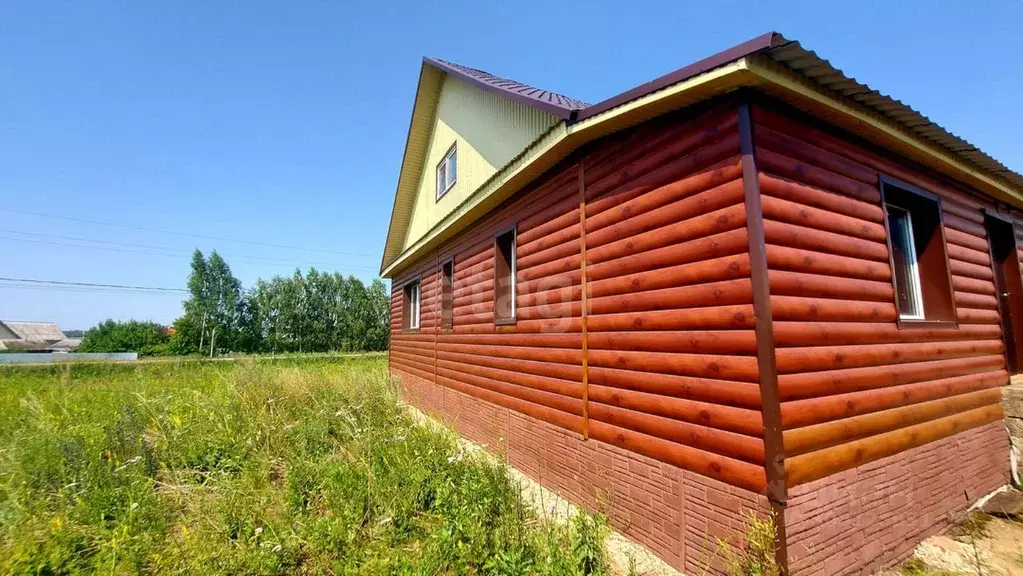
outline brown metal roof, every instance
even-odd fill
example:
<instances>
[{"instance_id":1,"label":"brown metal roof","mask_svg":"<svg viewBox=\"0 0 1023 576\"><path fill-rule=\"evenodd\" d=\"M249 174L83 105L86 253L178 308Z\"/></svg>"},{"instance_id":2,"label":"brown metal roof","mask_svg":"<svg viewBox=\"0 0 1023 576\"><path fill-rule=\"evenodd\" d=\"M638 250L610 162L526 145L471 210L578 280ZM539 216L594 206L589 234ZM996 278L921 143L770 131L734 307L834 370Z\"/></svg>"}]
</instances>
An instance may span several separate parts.
<instances>
[{"instance_id":1,"label":"brown metal roof","mask_svg":"<svg viewBox=\"0 0 1023 576\"><path fill-rule=\"evenodd\" d=\"M966 140L946 130L906 104L867 86L848 76L812 51L802 47L799 42L785 39L781 34L773 33L770 46L760 50L763 54L789 69L811 80L827 90L844 96L900 125L918 137L965 159L985 171L1001 178L1015 186L1023 188L1023 175L1010 169Z\"/></svg>"},{"instance_id":2,"label":"brown metal roof","mask_svg":"<svg viewBox=\"0 0 1023 576\"><path fill-rule=\"evenodd\" d=\"M850 99L896 123L921 139L955 154L988 173L1001 178L1017 187L1023 188L1023 175L1010 169L966 140L946 130L909 106L848 76L812 51L776 32L770 32L679 69L598 103L591 105L579 100L492 75L487 72L436 59L424 58L424 62L479 86L565 119L571 125L714 69L755 54L763 55L829 91Z\"/></svg>"},{"instance_id":3,"label":"brown metal roof","mask_svg":"<svg viewBox=\"0 0 1023 576\"><path fill-rule=\"evenodd\" d=\"M770 47L776 33L770 32L669 73L622 93L588 107L577 115L574 122L581 121L686 80L693 77Z\"/></svg>"},{"instance_id":4,"label":"brown metal roof","mask_svg":"<svg viewBox=\"0 0 1023 576\"><path fill-rule=\"evenodd\" d=\"M770 32L593 105L568 97L495 76L486 72L440 60L424 58L420 81L420 92L424 78L451 74L475 86L563 119L563 137L568 138L576 124L588 120L577 132L579 142L586 141L586 134L600 135L663 112L664 106L659 103L645 117L641 107L634 113L625 105L648 98L656 104L662 91L668 99L674 98L666 89L692 81L698 83L700 78L731 65L738 65L747 76L734 75L735 83L724 82L709 88L705 97L746 85L793 91L780 97L803 98L802 87L834 103L839 114L859 115L859 121L867 118L865 126L877 134L887 134L893 144L907 144L908 153L918 153L924 161L937 160L957 174L981 185L986 193L1019 206L1023 192L1023 175L1010 169L965 140L951 133L910 107L849 77L813 52L775 32ZM385 249L382 270L406 256L393 247ZM401 188L400 179L386 245L391 246ZM527 161L547 161L546 153L556 154L563 148L552 148ZM675 98L675 106L686 106L696 100ZM799 82L783 88L789 76ZM403 159L402 175L407 170ZM564 150L573 149L566 142Z\"/></svg>"},{"instance_id":5,"label":"brown metal roof","mask_svg":"<svg viewBox=\"0 0 1023 576\"><path fill-rule=\"evenodd\" d=\"M469 83L526 105L546 112L566 120L572 119L578 111L587 107L587 103L561 94L544 90L512 80L499 77L484 71L437 59L429 58L424 58L424 62L445 72L452 74Z\"/></svg>"},{"instance_id":6,"label":"brown metal roof","mask_svg":"<svg viewBox=\"0 0 1023 576\"><path fill-rule=\"evenodd\" d=\"M1015 186L1023 188L1023 175L1010 169L969 142L943 128L909 106L848 76L812 51L804 48L796 41L790 41L777 32L769 32L644 84L586 108L579 112L569 123L578 122L745 57L761 54L829 91L848 98L898 124L921 139L955 154L991 174L1001 178Z\"/></svg>"}]
</instances>

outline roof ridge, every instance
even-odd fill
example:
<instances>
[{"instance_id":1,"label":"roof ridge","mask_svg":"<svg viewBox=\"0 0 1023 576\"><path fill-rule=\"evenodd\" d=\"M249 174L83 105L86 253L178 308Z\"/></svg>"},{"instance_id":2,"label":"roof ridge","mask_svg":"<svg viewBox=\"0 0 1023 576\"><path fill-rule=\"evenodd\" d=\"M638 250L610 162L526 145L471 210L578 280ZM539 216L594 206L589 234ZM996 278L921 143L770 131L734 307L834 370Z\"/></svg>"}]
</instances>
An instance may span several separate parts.
<instances>
[{"instance_id":1,"label":"roof ridge","mask_svg":"<svg viewBox=\"0 0 1023 576\"><path fill-rule=\"evenodd\" d=\"M483 70L436 58L424 57L424 63L456 76L483 89L509 98L527 106L538 109L567 120L574 117L579 111L587 108L590 104L563 94L543 89L511 79L498 76Z\"/></svg>"},{"instance_id":2,"label":"roof ridge","mask_svg":"<svg viewBox=\"0 0 1023 576\"><path fill-rule=\"evenodd\" d=\"M34 324L53 324L58 325L58 323L54 321L42 321L20 320L0 320L0 322L5 323Z\"/></svg>"}]
</instances>

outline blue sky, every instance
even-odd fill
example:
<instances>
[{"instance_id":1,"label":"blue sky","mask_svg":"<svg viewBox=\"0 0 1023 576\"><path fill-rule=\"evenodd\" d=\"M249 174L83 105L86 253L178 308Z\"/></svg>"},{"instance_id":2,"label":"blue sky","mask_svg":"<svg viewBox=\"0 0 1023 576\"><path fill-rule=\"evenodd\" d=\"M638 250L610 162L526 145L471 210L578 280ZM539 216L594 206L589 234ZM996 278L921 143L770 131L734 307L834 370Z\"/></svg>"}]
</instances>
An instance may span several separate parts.
<instances>
[{"instance_id":1,"label":"blue sky","mask_svg":"<svg viewBox=\"0 0 1023 576\"><path fill-rule=\"evenodd\" d=\"M436 56L594 102L772 29L799 40L849 74L908 103L1018 171L1023 171L1019 103L1023 92L1023 42L1019 33L1023 4L1009 1L968 3L848 2L832 7L823 2L745 3L615 2L413 2L43 2L6 0L0 4L0 277L181 288L185 284L190 249L219 249L244 284L311 265L373 279L378 267L422 55ZM181 295L63 291L0 286L0 319L54 320L67 329L88 327L105 318L171 321L180 313Z\"/></svg>"}]
</instances>

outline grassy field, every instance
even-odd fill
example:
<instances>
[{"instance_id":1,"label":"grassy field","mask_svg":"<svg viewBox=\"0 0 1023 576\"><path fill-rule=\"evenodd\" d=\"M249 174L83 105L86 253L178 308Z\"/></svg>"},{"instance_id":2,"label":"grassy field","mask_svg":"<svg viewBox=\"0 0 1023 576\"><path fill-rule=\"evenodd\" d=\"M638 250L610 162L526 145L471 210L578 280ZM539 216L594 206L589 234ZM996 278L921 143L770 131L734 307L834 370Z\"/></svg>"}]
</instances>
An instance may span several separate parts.
<instances>
[{"instance_id":1,"label":"grassy field","mask_svg":"<svg viewBox=\"0 0 1023 576\"><path fill-rule=\"evenodd\" d=\"M452 435L418 426L400 409L382 357L133 365L100 364L0 369L0 574L134 573L239 574L587 574L607 571L602 542L606 528L601 520L580 514L568 525L540 522L522 501L503 467L461 452Z\"/></svg>"}]
</instances>

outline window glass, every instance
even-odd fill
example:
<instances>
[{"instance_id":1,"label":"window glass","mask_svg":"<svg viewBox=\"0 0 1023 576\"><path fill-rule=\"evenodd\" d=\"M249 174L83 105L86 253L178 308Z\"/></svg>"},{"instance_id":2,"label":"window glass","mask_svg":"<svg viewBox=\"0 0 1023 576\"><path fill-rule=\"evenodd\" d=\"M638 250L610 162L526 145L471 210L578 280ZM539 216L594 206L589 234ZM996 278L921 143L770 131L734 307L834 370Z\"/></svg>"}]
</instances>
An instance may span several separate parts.
<instances>
[{"instance_id":1,"label":"window glass","mask_svg":"<svg viewBox=\"0 0 1023 576\"><path fill-rule=\"evenodd\" d=\"M449 328L453 327L453 261L450 260L442 265L441 276L442 285L441 286L442 291L441 296L442 303L441 318L441 324L442 328Z\"/></svg>"},{"instance_id":2,"label":"window glass","mask_svg":"<svg viewBox=\"0 0 1023 576\"><path fill-rule=\"evenodd\" d=\"M457 148L453 146L437 166L436 171L436 198L439 200L451 187L455 182L457 178Z\"/></svg>"},{"instance_id":3,"label":"window glass","mask_svg":"<svg viewBox=\"0 0 1023 576\"><path fill-rule=\"evenodd\" d=\"M516 275L517 269L516 258L515 231L514 229L495 237L494 294L494 305L495 321L501 321L514 320L516 315Z\"/></svg>"},{"instance_id":4,"label":"window glass","mask_svg":"<svg viewBox=\"0 0 1023 576\"><path fill-rule=\"evenodd\" d=\"M412 304L411 328L418 329L420 324L420 285L418 282L413 285Z\"/></svg>"},{"instance_id":5,"label":"window glass","mask_svg":"<svg viewBox=\"0 0 1023 576\"><path fill-rule=\"evenodd\" d=\"M418 280L406 284L403 290L402 325L403 329L415 330L420 328L420 283Z\"/></svg>"},{"instance_id":6,"label":"window glass","mask_svg":"<svg viewBox=\"0 0 1023 576\"><path fill-rule=\"evenodd\" d=\"M437 185L437 197L442 196L446 189L446 166L444 162L438 166L436 179Z\"/></svg>"},{"instance_id":7,"label":"window glass","mask_svg":"<svg viewBox=\"0 0 1023 576\"><path fill-rule=\"evenodd\" d=\"M453 185L457 178L457 151L453 148L450 153L447 160L447 186Z\"/></svg>"},{"instance_id":8,"label":"window glass","mask_svg":"<svg viewBox=\"0 0 1023 576\"><path fill-rule=\"evenodd\" d=\"M924 319L924 312L918 260L915 248L912 225L912 219L910 213L904 209L889 204L888 209L889 230L891 235L892 255L894 267L895 284L901 317L905 319Z\"/></svg>"},{"instance_id":9,"label":"window glass","mask_svg":"<svg viewBox=\"0 0 1023 576\"><path fill-rule=\"evenodd\" d=\"M937 196L908 184L898 183L884 177L882 187L888 232L888 245L890 252L895 303L900 322L944 322L953 323L957 320L942 222L940 200Z\"/></svg>"}]
</instances>

